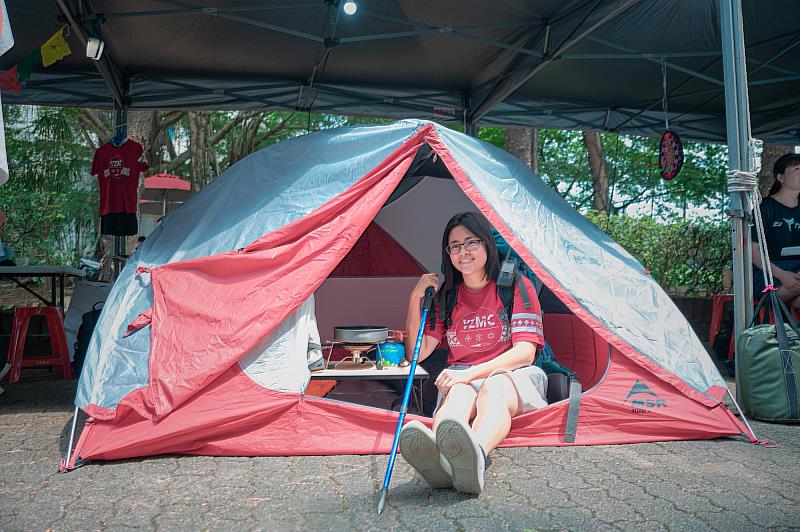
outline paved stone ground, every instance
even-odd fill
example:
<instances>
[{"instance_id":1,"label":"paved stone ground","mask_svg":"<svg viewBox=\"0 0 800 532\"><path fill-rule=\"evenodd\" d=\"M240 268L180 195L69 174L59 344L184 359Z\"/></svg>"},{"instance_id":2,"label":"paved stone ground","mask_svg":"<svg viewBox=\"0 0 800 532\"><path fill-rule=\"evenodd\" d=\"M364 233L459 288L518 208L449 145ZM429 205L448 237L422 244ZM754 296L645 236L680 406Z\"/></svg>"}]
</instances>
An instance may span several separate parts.
<instances>
[{"instance_id":1,"label":"paved stone ground","mask_svg":"<svg viewBox=\"0 0 800 532\"><path fill-rule=\"evenodd\" d=\"M10 385L0 397L0 530L118 530L137 529L178 530L303 530L380 529L491 530L505 529L578 530L614 529L633 530L740 530L800 528L800 427L752 423L759 437L777 440L779 448L758 447L737 439L596 447L501 449L495 453L484 494L478 498L449 491L430 492L402 459L398 459L386 508L381 518L376 515L376 503L387 460L387 456L352 456L272 458L228 458L173 456L91 464L65 475L58 474L59 436L70 417L72 384L52 381Z\"/></svg>"}]
</instances>

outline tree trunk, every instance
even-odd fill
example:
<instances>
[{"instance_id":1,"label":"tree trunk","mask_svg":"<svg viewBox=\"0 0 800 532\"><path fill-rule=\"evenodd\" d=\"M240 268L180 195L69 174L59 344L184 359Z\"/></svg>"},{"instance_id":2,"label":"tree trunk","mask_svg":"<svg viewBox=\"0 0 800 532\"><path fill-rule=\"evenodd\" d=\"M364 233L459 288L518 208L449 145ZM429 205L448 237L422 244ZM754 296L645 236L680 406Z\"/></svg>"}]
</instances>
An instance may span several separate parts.
<instances>
[{"instance_id":1,"label":"tree trunk","mask_svg":"<svg viewBox=\"0 0 800 532\"><path fill-rule=\"evenodd\" d=\"M532 164L534 151L532 128L512 127L504 128L505 150L519 159L529 167L533 168Z\"/></svg>"},{"instance_id":2,"label":"tree trunk","mask_svg":"<svg viewBox=\"0 0 800 532\"><path fill-rule=\"evenodd\" d=\"M599 132L591 131L583 131L583 137L584 143L587 149L590 169L591 170L593 187L593 203L594 209L600 212L608 212L609 208L609 179L608 168L601 136Z\"/></svg>"},{"instance_id":3,"label":"tree trunk","mask_svg":"<svg viewBox=\"0 0 800 532\"><path fill-rule=\"evenodd\" d=\"M793 146L779 145L765 145L761 157L761 169L759 173L759 186L762 196L766 196L775 179L773 173L773 167L777 159L781 156L787 153L794 152Z\"/></svg>"},{"instance_id":4,"label":"tree trunk","mask_svg":"<svg viewBox=\"0 0 800 532\"><path fill-rule=\"evenodd\" d=\"M188 115L188 119L190 138L190 179L195 192L199 191L210 179L210 169L208 153L208 140L206 136L209 124L209 118L205 113L192 111Z\"/></svg>"},{"instance_id":5,"label":"tree trunk","mask_svg":"<svg viewBox=\"0 0 800 532\"><path fill-rule=\"evenodd\" d=\"M156 153L159 148L155 141L159 130L158 111L129 111L128 116L128 137L142 145L148 160L151 164L157 160Z\"/></svg>"},{"instance_id":6,"label":"tree trunk","mask_svg":"<svg viewBox=\"0 0 800 532\"><path fill-rule=\"evenodd\" d=\"M538 162L539 154L539 130L535 128L531 128L531 162L530 166L534 173L534 174L539 175L539 166Z\"/></svg>"}]
</instances>

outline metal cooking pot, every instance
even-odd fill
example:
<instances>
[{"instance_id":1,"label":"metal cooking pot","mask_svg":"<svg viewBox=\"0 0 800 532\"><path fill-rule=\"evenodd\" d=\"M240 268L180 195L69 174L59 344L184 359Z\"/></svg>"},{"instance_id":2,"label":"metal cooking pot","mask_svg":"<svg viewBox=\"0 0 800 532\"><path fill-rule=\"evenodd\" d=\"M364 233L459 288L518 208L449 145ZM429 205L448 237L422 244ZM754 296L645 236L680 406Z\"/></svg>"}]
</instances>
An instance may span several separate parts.
<instances>
[{"instance_id":1,"label":"metal cooking pot","mask_svg":"<svg viewBox=\"0 0 800 532\"><path fill-rule=\"evenodd\" d=\"M389 335L388 327L374 326L338 326L334 328L334 341L338 342L351 344L368 343L380 343L386 341Z\"/></svg>"}]
</instances>

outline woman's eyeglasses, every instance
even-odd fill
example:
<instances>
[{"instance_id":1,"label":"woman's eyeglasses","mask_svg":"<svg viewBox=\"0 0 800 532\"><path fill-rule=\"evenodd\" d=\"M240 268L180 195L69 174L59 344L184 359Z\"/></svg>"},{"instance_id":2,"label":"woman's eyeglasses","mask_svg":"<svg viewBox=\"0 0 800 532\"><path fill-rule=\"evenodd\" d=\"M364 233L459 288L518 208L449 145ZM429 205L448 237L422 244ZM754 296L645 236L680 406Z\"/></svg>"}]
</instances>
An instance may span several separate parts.
<instances>
[{"instance_id":1,"label":"woman's eyeglasses","mask_svg":"<svg viewBox=\"0 0 800 532\"><path fill-rule=\"evenodd\" d=\"M470 239L461 244L451 244L445 247L445 251L450 255L456 255L460 253L462 248L466 251L475 251L483 243L483 239Z\"/></svg>"}]
</instances>

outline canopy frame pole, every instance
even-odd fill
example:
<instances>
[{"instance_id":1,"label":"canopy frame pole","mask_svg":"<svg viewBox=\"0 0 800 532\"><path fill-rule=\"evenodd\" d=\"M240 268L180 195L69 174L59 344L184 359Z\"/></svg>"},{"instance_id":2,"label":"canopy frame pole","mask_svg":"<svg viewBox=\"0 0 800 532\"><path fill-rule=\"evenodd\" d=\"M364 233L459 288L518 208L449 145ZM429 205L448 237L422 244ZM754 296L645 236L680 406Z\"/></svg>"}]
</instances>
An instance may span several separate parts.
<instances>
[{"instance_id":1,"label":"canopy frame pole","mask_svg":"<svg viewBox=\"0 0 800 532\"><path fill-rule=\"evenodd\" d=\"M128 91L129 83L127 77L123 80L123 91L122 95L123 101L123 105L115 107L114 122L114 128L115 136L119 135L126 139L128 132ZM115 281L117 279L125 265L126 261L126 250L127 237L114 235L114 246L112 263L114 268L112 274Z\"/></svg>"},{"instance_id":2,"label":"canopy frame pole","mask_svg":"<svg viewBox=\"0 0 800 532\"><path fill-rule=\"evenodd\" d=\"M102 57L97 61L92 61L106 83L111 93L115 106L121 106L125 104L125 97L127 92L124 86L125 84L119 69L114 62L110 59L111 51L106 49ZM88 38L86 30L77 22L72 12L69 8L64 0L55 0L58 8L77 37L82 46L86 48Z\"/></svg>"},{"instance_id":3,"label":"canopy frame pole","mask_svg":"<svg viewBox=\"0 0 800 532\"><path fill-rule=\"evenodd\" d=\"M620 0L615 7L604 16L576 35L574 34L581 29L576 27L570 36L549 56L532 65L522 65L520 69L513 72L507 72L503 80L495 85L477 104L472 106L469 122L477 123L499 103L506 99L521 86L562 55L584 40L598 29L621 15L637 4L640 0Z\"/></svg>"},{"instance_id":4,"label":"canopy frame pole","mask_svg":"<svg viewBox=\"0 0 800 532\"><path fill-rule=\"evenodd\" d=\"M729 150L729 171L738 170L744 172L755 172L755 166L751 151L751 132L749 110L742 10L741 0L720 0L720 24L722 40L725 92L727 139ZM734 291L734 334L735 344L738 349L740 332L752 321L753 307L752 266L752 249L747 232L748 226L745 222L749 214L751 206L746 192L730 192L730 214L732 226L733 283ZM741 397L739 362L739 357L735 357L737 397Z\"/></svg>"}]
</instances>

